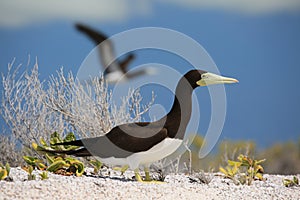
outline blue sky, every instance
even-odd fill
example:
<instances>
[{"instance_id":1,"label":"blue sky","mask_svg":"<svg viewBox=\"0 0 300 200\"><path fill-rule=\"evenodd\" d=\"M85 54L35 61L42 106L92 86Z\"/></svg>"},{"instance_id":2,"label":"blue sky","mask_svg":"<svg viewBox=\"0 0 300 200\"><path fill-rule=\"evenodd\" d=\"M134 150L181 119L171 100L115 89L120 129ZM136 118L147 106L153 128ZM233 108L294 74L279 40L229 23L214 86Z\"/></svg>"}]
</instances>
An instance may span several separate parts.
<instances>
[{"instance_id":1,"label":"blue sky","mask_svg":"<svg viewBox=\"0 0 300 200\"><path fill-rule=\"evenodd\" d=\"M300 125L299 121L300 111L300 92L298 83L300 71L300 2L291 0L284 1L276 0L255 0L250 2L229 0L224 4L220 1L198 1L194 0L182 1L161 1L157 0L131 1L112 0L108 1L71 1L67 0L62 3L56 0L39 3L32 0L24 2L19 0L13 1L4 0L0 2L0 66L1 72L6 72L7 63L16 57L16 63L27 63L28 53L33 60L37 55L41 79L45 79L62 66L67 71L72 70L75 74L83 60L94 46L85 36L77 32L74 28L74 22L83 22L104 32L111 35L133 28L152 26L168 28L184 33L201 44L213 59L222 74L240 79L240 84L226 86L227 98L227 116L221 139L248 140L254 140L261 148L280 142L291 140L298 140L300 135ZM174 59L173 55L150 50L137 52L137 57L132 66L150 62L156 62L166 64L184 72L191 68L186 62ZM200 96L201 119L199 132L205 132L210 117L209 102L206 90L197 89L196 93ZM156 90L157 100L168 108L169 102L172 98L171 94L160 98L166 93Z\"/></svg>"}]
</instances>

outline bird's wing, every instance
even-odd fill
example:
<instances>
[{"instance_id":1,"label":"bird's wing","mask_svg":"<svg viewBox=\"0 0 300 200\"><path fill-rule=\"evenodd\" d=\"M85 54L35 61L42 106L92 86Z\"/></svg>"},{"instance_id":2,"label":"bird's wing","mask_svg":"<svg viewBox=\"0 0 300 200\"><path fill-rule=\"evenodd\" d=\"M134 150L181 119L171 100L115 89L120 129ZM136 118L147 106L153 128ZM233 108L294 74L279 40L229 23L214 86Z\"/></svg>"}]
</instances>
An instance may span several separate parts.
<instances>
[{"instance_id":1,"label":"bird's wing","mask_svg":"<svg viewBox=\"0 0 300 200\"><path fill-rule=\"evenodd\" d=\"M135 59L135 55L131 53L130 54L126 56L127 57L123 59L125 60L119 62L119 65L121 69L123 72L124 73L126 73L128 70L128 65Z\"/></svg>"},{"instance_id":2,"label":"bird's wing","mask_svg":"<svg viewBox=\"0 0 300 200\"><path fill-rule=\"evenodd\" d=\"M159 127L150 123L136 123L134 124L126 124L115 127L110 132L103 136L94 138L87 138L81 140L86 149L93 155L102 158L107 158L111 157L120 158L125 158L135 153L145 151L149 149L163 140L167 137L167 128ZM136 126L140 124L142 126Z\"/></svg>"},{"instance_id":3,"label":"bird's wing","mask_svg":"<svg viewBox=\"0 0 300 200\"><path fill-rule=\"evenodd\" d=\"M92 155L87 149L83 147L84 148L81 148L73 150L55 150L47 149L41 150L46 153L57 154L62 154L73 155L79 157L81 157L92 156ZM73 143L71 142L65 142L67 143L63 143L55 144L56 145L73 145ZM75 141L72 142L74 142L81 141L79 140ZM77 146L76 144L75 146Z\"/></svg>"},{"instance_id":4,"label":"bird's wing","mask_svg":"<svg viewBox=\"0 0 300 200\"><path fill-rule=\"evenodd\" d=\"M77 150L65 151L60 150L58 151L51 151L51 153L62 153L70 155L81 156L97 156L101 158L107 158L111 157L120 158L124 158L129 156L134 153L139 152L146 151L166 138L167 138L167 129L159 125L154 123L143 122L139 123L126 124L115 127L110 132L103 136L91 138L86 138L79 140L56 144L59 145L73 145L83 147L83 148Z\"/></svg>"},{"instance_id":5,"label":"bird's wing","mask_svg":"<svg viewBox=\"0 0 300 200\"><path fill-rule=\"evenodd\" d=\"M82 24L77 24L75 25L77 29L77 30L82 32L89 36L94 42L97 45L104 41L108 39L108 37L106 35L99 31L97 31L89 27Z\"/></svg>"},{"instance_id":6,"label":"bird's wing","mask_svg":"<svg viewBox=\"0 0 300 200\"><path fill-rule=\"evenodd\" d=\"M115 127L110 132L106 134L107 138L115 145L124 150L130 152L136 152L145 151L149 149L166 138L168 137L167 129L155 123L133 123L129 124L126 124Z\"/></svg>"},{"instance_id":7,"label":"bird's wing","mask_svg":"<svg viewBox=\"0 0 300 200\"><path fill-rule=\"evenodd\" d=\"M144 68L131 71L125 75L128 77L126 78L131 79L139 76L146 75L153 75L157 74L157 70L154 68L150 67L146 67Z\"/></svg>"},{"instance_id":8,"label":"bird's wing","mask_svg":"<svg viewBox=\"0 0 300 200\"><path fill-rule=\"evenodd\" d=\"M99 48L100 60L104 69L105 69L104 74L109 73L116 71L121 70L121 69L117 61L115 61L116 58L113 45L106 35L89 27L82 24L75 24L76 28L87 35L93 40L96 45L99 45L100 49Z\"/></svg>"}]
</instances>

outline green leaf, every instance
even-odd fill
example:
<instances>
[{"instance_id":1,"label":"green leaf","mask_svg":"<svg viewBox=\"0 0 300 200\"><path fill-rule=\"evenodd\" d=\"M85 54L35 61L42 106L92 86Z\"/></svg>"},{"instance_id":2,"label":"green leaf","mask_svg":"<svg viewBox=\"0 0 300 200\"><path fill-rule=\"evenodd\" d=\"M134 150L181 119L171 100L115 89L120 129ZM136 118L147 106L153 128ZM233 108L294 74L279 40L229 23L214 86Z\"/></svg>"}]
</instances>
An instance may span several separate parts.
<instances>
[{"instance_id":1,"label":"green leaf","mask_svg":"<svg viewBox=\"0 0 300 200\"><path fill-rule=\"evenodd\" d=\"M76 164L77 168L76 172L76 176L81 176L84 172L84 164L80 162L79 162L77 163Z\"/></svg>"},{"instance_id":2,"label":"green leaf","mask_svg":"<svg viewBox=\"0 0 300 200\"><path fill-rule=\"evenodd\" d=\"M35 157L27 156L23 156L24 161L29 165L31 166L35 166L35 161L38 159Z\"/></svg>"},{"instance_id":3,"label":"green leaf","mask_svg":"<svg viewBox=\"0 0 300 200\"><path fill-rule=\"evenodd\" d=\"M49 147L45 140L42 138L41 137L40 142L44 147Z\"/></svg>"},{"instance_id":4,"label":"green leaf","mask_svg":"<svg viewBox=\"0 0 300 200\"><path fill-rule=\"evenodd\" d=\"M94 174L97 174L101 168L102 167L102 163L98 160L90 160L90 164L94 167ZM125 169L124 173L126 171ZM121 170L122 172L122 169Z\"/></svg>"},{"instance_id":5,"label":"green leaf","mask_svg":"<svg viewBox=\"0 0 300 200\"><path fill-rule=\"evenodd\" d=\"M33 171L33 168L30 164L28 168L28 173L31 175Z\"/></svg>"},{"instance_id":6,"label":"green leaf","mask_svg":"<svg viewBox=\"0 0 300 200\"><path fill-rule=\"evenodd\" d=\"M33 149L37 151L38 146L37 143L33 142L32 141L32 145Z\"/></svg>"},{"instance_id":7,"label":"green leaf","mask_svg":"<svg viewBox=\"0 0 300 200\"><path fill-rule=\"evenodd\" d=\"M0 180L4 180L7 176L8 175L7 170L1 167L0 170Z\"/></svg>"},{"instance_id":8,"label":"green leaf","mask_svg":"<svg viewBox=\"0 0 300 200\"><path fill-rule=\"evenodd\" d=\"M71 157L66 157L65 159L67 163L72 164L79 162L81 162L76 159Z\"/></svg>"},{"instance_id":9,"label":"green leaf","mask_svg":"<svg viewBox=\"0 0 300 200\"><path fill-rule=\"evenodd\" d=\"M41 162L36 162L36 166L37 166L39 170L45 170L47 168L46 165Z\"/></svg>"},{"instance_id":10,"label":"green leaf","mask_svg":"<svg viewBox=\"0 0 300 200\"><path fill-rule=\"evenodd\" d=\"M55 138L60 139L60 137L58 133L56 132L55 132L51 134L50 137L51 138Z\"/></svg>"},{"instance_id":11,"label":"green leaf","mask_svg":"<svg viewBox=\"0 0 300 200\"><path fill-rule=\"evenodd\" d=\"M260 180L262 180L260 181L264 180L263 175L260 173L256 173L255 176L256 177Z\"/></svg>"},{"instance_id":12,"label":"green leaf","mask_svg":"<svg viewBox=\"0 0 300 200\"><path fill-rule=\"evenodd\" d=\"M70 166L74 166L76 169L76 176L81 176L84 172L84 164L80 161L76 159L71 157L69 157L65 158L65 159L68 164L70 164Z\"/></svg>"},{"instance_id":13,"label":"green leaf","mask_svg":"<svg viewBox=\"0 0 300 200\"><path fill-rule=\"evenodd\" d=\"M242 154L240 154L237 159L241 162L242 162L245 156Z\"/></svg>"},{"instance_id":14,"label":"green leaf","mask_svg":"<svg viewBox=\"0 0 300 200\"><path fill-rule=\"evenodd\" d=\"M30 165L28 168L28 174L29 172L28 176L28 180L35 180L36 178L36 177L33 173L32 175L33 169L34 168Z\"/></svg>"},{"instance_id":15,"label":"green leaf","mask_svg":"<svg viewBox=\"0 0 300 200\"><path fill-rule=\"evenodd\" d=\"M238 160L240 160L241 164L241 166L244 166L249 167L253 165L253 160L250 158L242 154L240 156L239 154Z\"/></svg>"},{"instance_id":16,"label":"green leaf","mask_svg":"<svg viewBox=\"0 0 300 200\"><path fill-rule=\"evenodd\" d=\"M54 157L54 161L52 162L55 162L64 160L62 157L58 156L59 157Z\"/></svg>"},{"instance_id":17,"label":"green leaf","mask_svg":"<svg viewBox=\"0 0 300 200\"><path fill-rule=\"evenodd\" d=\"M292 180L286 179L285 180L284 178L283 183L285 186L286 187L291 187L293 184Z\"/></svg>"},{"instance_id":18,"label":"green leaf","mask_svg":"<svg viewBox=\"0 0 300 200\"><path fill-rule=\"evenodd\" d=\"M51 134L50 139L50 145L53 145L58 143L62 143L62 140L57 132L53 132L55 133ZM54 147L51 146L51 147L56 149L54 145Z\"/></svg>"},{"instance_id":19,"label":"green leaf","mask_svg":"<svg viewBox=\"0 0 300 200\"><path fill-rule=\"evenodd\" d=\"M255 168L255 172L257 173L258 172L262 172L263 174L264 170L263 167L261 165L257 165Z\"/></svg>"},{"instance_id":20,"label":"green leaf","mask_svg":"<svg viewBox=\"0 0 300 200\"><path fill-rule=\"evenodd\" d=\"M81 147L70 145L64 145L63 148L64 146L64 150L69 151L70 150L74 150L79 148Z\"/></svg>"},{"instance_id":21,"label":"green leaf","mask_svg":"<svg viewBox=\"0 0 300 200\"><path fill-rule=\"evenodd\" d=\"M46 153L45 156L48 163L49 164L51 165L54 161L54 158L50 156Z\"/></svg>"},{"instance_id":22,"label":"green leaf","mask_svg":"<svg viewBox=\"0 0 300 200\"><path fill-rule=\"evenodd\" d=\"M262 159L257 161L255 159L257 165L258 164L259 164L266 161L266 159Z\"/></svg>"},{"instance_id":23,"label":"green leaf","mask_svg":"<svg viewBox=\"0 0 300 200\"><path fill-rule=\"evenodd\" d=\"M60 169L66 166L68 166L66 162L63 160L58 160L54 162L47 168L47 171L54 172L55 172Z\"/></svg>"},{"instance_id":24,"label":"green leaf","mask_svg":"<svg viewBox=\"0 0 300 200\"><path fill-rule=\"evenodd\" d=\"M44 170L46 167L44 163L43 165L43 161L38 159L39 158L28 156L23 156L23 158L28 165L34 167L32 168L37 167L39 168L37 169Z\"/></svg>"},{"instance_id":25,"label":"green leaf","mask_svg":"<svg viewBox=\"0 0 300 200\"><path fill-rule=\"evenodd\" d=\"M225 176L229 176L228 171L223 168L224 167L219 167L219 171L225 175Z\"/></svg>"},{"instance_id":26,"label":"green leaf","mask_svg":"<svg viewBox=\"0 0 300 200\"><path fill-rule=\"evenodd\" d=\"M90 163L91 165L99 170L102 166L102 163L98 160L91 160Z\"/></svg>"},{"instance_id":27,"label":"green leaf","mask_svg":"<svg viewBox=\"0 0 300 200\"><path fill-rule=\"evenodd\" d=\"M53 150L51 147L47 146L41 146L35 143L32 143L32 146L34 150L38 152L38 153L43 152L46 150L51 150L49 151Z\"/></svg>"},{"instance_id":28,"label":"green leaf","mask_svg":"<svg viewBox=\"0 0 300 200\"><path fill-rule=\"evenodd\" d=\"M6 163L5 168L7 172L7 176L9 176L10 170L11 169L9 163Z\"/></svg>"},{"instance_id":29,"label":"green leaf","mask_svg":"<svg viewBox=\"0 0 300 200\"><path fill-rule=\"evenodd\" d=\"M297 185L299 185L299 181L297 177L295 175L293 178L293 182Z\"/></svg>"},{"instance_id":30,"label":"green leaf","mask_svg":"<svg viewBox=\"0 0 300 200\"><path fill-rule=\"evenodd\" d=\"M76 140L76 138L74 134L75 133L69 132L64 139L64 142L68 142Z\"/></svg>"},{"instance_id":31,"label":"green leaf","mask_svg":"<svg viewBox=\"0 0 300 200\"><path fill-rule=\"evenodd\" d=\"M42 180L48 179L49 177L48 178L48 173L44 171L40 174Z\"/></svg>"},{"instance_id":32,"label":"green leaf","mask_svg":"<svg viewBox=\"0 0 300 200\"><path fill-rule=\"evenodd\" d=\"M233 166L235 166L240 167L241 166L241 162L236 161L228 160L228 165Z\"/></svg>"}]
</instances>

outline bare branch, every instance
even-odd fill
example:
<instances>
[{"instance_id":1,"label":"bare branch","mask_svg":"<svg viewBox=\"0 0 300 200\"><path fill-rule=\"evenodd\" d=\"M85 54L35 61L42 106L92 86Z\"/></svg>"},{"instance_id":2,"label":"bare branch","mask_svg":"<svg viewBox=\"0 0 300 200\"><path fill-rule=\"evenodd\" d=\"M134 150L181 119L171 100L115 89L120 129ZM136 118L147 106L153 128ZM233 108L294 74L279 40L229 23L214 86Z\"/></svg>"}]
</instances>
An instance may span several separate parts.
<instances>
[{"instance_id":1,"label":"bare branch","mask_svg":"<svg viewBox=\"0 0 300 200\"><path fill-rule=\"evenodd\" d=\"M102 76L93 78L83 83L76 79L71 72L65 75L63 69L58 70L56 74L50 76L48 82L40 81L39 77L37 60L31 71L29 67L24 68L20 65L14 68L14 61L8 65L8 71L6 75L2 74L3 96L1 104L1 114L4 120L7 124L12 137L19 141L25 146L30 147L33 141L37 142L42 138L49 140L50 135L55 131L63 135L74 130L78 137L92 137L102 135L108 132L115 126L119 124L142 120L142 115L146 113L150 108L154 101L154 94L150 103L145 106L141 105L142 98L138 90L133 92L129 91L128 96L124 97L120 106L116 106L112 101L112 94Z\"/></svg>"}]
</instances>

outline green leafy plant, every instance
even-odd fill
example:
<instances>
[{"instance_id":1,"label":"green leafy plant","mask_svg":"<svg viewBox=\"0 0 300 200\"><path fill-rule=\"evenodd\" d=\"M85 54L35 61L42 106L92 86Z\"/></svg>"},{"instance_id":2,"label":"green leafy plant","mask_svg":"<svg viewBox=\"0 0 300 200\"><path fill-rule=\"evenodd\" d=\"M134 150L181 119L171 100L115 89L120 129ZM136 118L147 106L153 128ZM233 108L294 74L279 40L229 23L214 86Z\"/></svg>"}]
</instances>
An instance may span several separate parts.
<instances>
[{"instance_id":1,"label":"green leafy plant","mask_svg":"<svg viewBox=\"0 0 300 200\"><path fill-rule=\"evenodd\" d=\"M35 157L25 156L23 157L26 163L34 169L36 166L40 170L46 170L58 174L65 175L69 176L74 174L77 176L81 176L84 172L84 164L80 161L74 158L73 158L64 154L56 155L50 152L58 150L62 151L73 150L78 148L77 146L69 145L57 145L55 144L60 143L73 141L76 139L74 134L72 132L68 133L63 140L56 131L50 137L50 145L44 139L40 139L40 145L33 143L32 144L33 149L39 153L44 155L48 164L46 164L41 160Z\"/></svg>"},{"instance_id":2,"label":"green leafy plant","mask_svg":"<svg viewBox=\"0 0 300 200\"><path fill-rule=\"evenodd\" d=\"M239 162L228 160L228 166L227 164L226 168L221 167L219 168L220 172L222 172L225 176L227 178L231 178L235 176L239 171L239 169L241 165L241 163Z\"/></svg>"},{"instance_id":3,"label":"green leafy plant","mask_svg":"<svg viewBox=\"0 0 300 200\"><path fill-rule=\"evenodd\" d=\"M46 169L46 165L44 164L42 160L38 159L37 157L27 156L23 156L24 161L30 166L32 166L33 169L38 168L40 170L44 170Z\"/></svg>"},{"instance_id":4,"label":"green leafy plant","mask_svg":"<svg viewBox=\"0 0 300 200\"><path fill-rule=\"evenodd\" d=\"M63 157L59 156L55 157L51 157L47 155L48 159L50 165L47 167L47 171L49 171L55 173L69 176L74 174L77 176L81 176L84 172L84 164L80 161L74 158L70 157Z\"/></svg>"},{"instance_id":5,"label":"green leafy plant","mask_svg":"<svg viewBox=\"0 0 300 200\"><path fill-rule=\"evenodd\" d=\"M50 137L50 144L46 144L48 143L42 138L40 140L40 144L42 145L35 144L37 143L32 143L33 148L38 152L43 152L46 150L50 150L48 151L55 150L61 150L63 151L74 150L78 148L78 146L68 145L57 145L55 144L66 142L70 142L76 140L75 134L71 132L66 135L64 139L61 138L57 132L54 132Z\"/></svg>"},{"instance_id":6,"label":"green leafy plant","mask_svg":"<svg viewBox=\"0 0 300 200\"><path fill-rule=\"evenodd\" d=\"M249 185L250 185L253 180L257 179L262 181L263 180L264 180L263 176L264 170L262 166L261 167L261 163L265 161L265 159L259 160L254 160L246 156L242 155L241 154L238 158L238 160L242 163L241 167L242 166L246 167L247 171L246 175L249 180L248 179Z\"/></svg>"},{"instance_id":7,"label":"green leafy plant","mask_svg":"<svg viewBox=\"0 0 300 200\"><path fill-rule=\"evenodd\" d=\"M93 174L94 172L94 174L98 174L100 170L103 165L99 160L90 160L89 163L93 166L94 170Z\"/></svg>"},{"instance_id":8,"label":"green leafy plant","mask_svg":"<svg viewBox=\"0 0 300 200\"><path fill-rule=\"evenodd\" d=\"M287 187L299 186L298 187L300 186L299 183L299 179L295 176L293 176L293 179L285 179L283 180L283 184Z\"/></svg>"},{"instance_id":9,"label":"green leafy plant","mask_svg":"<svg viewBox=\"0 0 300 200\"><path fill-rule=\"evenodd\" d=\"M42 180L45 180L49 178L48 175L48 173L44 171L41 173L40 172L40 176Z\"/></svg>"},{"instance_id":10,"label":"green leafy plant","mask_svg":"<svg viewBox=\"0 0 300 200\"><path fill-rule=\"evenodd\" d=\"M10 170L10 166L7 162L5 166L0 163L0 180L4 180L8 178L9 176Z\"/></svg>"},{"instance_id":11,"label":"green leafy plant","mask_svg":"<svg viewBox=\"0 0 300 200\"><path fill-rule=\"evenodd\" d=\"M22 168L26 171L27 171L28 175L28 180L36 180L36 177L33 173L34 168L33 167L32 165L28 165L28 167L26 167Z\"/></svg>"},{"instance_id":12,"label":"green leafy plant","mask_svg":"<svg viewBox=\"0 0 300 200\"><path fill-rule=\"evenodd\" d=\"M264 171L262 165L261 167L261 163L265 161L265 159L260 160L256 160L252 159L242 154L238 156L237 161L228 160L228 164L225 168L221 167L219 169L220 172L224 174L226 179L227 178L232 179L235 184L244 184L251 185L252 181L256 179L260 180L264 180L263 177L263 173Z\"/></svg>"}]
</instances>

